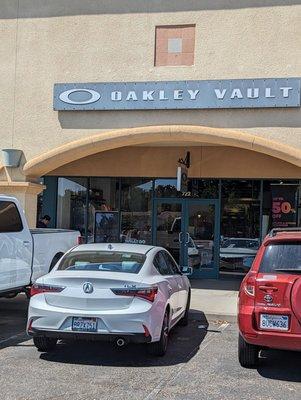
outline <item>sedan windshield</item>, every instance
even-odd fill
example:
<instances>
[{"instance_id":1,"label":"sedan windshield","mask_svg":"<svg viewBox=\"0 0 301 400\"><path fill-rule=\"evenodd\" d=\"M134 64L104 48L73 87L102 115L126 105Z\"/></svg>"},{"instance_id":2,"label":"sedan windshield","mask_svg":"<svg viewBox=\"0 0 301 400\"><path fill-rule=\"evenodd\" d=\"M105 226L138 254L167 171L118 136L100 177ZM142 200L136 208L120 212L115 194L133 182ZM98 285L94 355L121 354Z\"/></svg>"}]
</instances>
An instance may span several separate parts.
<instances>
[{"instance_id":1,"label":"sedan windshield","mask_svg":"<svg viewBox=\"0 0 301 400\"><path fill-rule=\"evenodd\" d=\"M62 260L57 270L80 271L100 271L133 273L136 274L139 272L145 261L145 255L130 252L100 251L79 251L68 253Z\"/></svg>"},{"instance_id":2,"label":"sedan windshield","mask_svg":"<svg viewBox=\"0 0 301 400\"><path fill-rule=\"evenodd\" d=\"M290 272L295 273L301 271L301 242L287 241L289 242L281 242L273 244L268 245L265 251L260 267L260 272L268 273L270 272L274 273L279 272Z\"/></svg>"}]
</instances>

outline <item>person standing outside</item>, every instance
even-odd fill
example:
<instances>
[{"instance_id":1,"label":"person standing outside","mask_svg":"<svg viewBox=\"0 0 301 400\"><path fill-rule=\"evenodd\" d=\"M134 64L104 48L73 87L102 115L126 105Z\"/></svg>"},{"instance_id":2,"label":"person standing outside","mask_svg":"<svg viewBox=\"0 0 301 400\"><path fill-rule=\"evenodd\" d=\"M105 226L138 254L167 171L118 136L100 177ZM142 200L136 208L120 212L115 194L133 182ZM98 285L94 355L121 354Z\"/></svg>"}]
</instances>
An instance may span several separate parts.
<instances>
[{"instance_id":1,"label":"person standing outside","mask_svg":"<svg viewBox=\"0 0 301 400\"><path fill-rule=\"evenodd\" d=\"M44 215L42 219L39 220L37 224L37 228L47 228L51 220L51 217L48 215Z\"/></svg>"}]
</instances>

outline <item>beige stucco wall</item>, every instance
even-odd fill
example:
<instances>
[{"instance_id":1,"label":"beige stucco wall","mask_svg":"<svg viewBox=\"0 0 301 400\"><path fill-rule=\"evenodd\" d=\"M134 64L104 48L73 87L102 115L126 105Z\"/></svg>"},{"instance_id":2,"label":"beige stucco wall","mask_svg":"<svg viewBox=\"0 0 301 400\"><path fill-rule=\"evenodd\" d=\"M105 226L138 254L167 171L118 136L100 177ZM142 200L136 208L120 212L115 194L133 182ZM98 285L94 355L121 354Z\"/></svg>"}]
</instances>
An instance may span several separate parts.
<instances>
[{"instance_id":1,"label":"beige stucco wall","mask_svg":"<svg viewBox=\"0 0 301 400\"><path fill-rule=\"evenodd\" d=\"M71 176L107 176L162 177L176 177L177 160L184 157L188 150L191 154L191 167L189 170L189 177L236 178L300 178L301 174L301 169L291 164L278 159L248 150L222 146L208 146L148 147L125 147L96 154L67 164L53 171L48 175Z\"/></svg>"},{"instance_id":2,"label":"beige stucco wall","mask_svg":"<svg viewBox=\"0 0 301 400\"><path fill-rule=\"evenodd\" d=\"M23 149L27 161L63 144L104 131L112 129L148 125L187 124L236 129L296 147L301 149L301 109L247 110L224 110L109 112L56 112L52 110L52 92L54 82L81 82L209 79L284 77L301 76L301 1L260 1L260 6L254 7L254 1L247 0L226 2L208 0L199 2L177 0L166 2L115 0L107 2L91 0L29 0L25 1L2 0L0 10L0 86L1 90L0 115L0 148L12 146ZM155 26L165 24L187 24L196 23L195 65L191 67L154 67Z\"/></svg>"}]
</instances>

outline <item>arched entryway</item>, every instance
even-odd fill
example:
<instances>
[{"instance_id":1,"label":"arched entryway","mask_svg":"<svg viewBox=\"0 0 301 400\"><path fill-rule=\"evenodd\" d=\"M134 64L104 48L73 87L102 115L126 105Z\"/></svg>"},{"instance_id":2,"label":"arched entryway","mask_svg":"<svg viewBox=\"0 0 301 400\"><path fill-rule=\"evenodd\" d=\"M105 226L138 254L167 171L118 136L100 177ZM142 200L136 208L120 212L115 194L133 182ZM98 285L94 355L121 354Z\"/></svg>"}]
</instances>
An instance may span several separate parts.
<instances>
[{"instance_id":1,"label":"arched entryway","mask_svg":"<svg viewBox=\"0 0 301 400\"><path fill-rule=\"evenodd\" d=\"M240 239L248 239L241 242L249 247L244 253L244 269L248 268L254 252L253 246L257 247L262 229L263 193L263 178L298 178L300 174L301 160L300 151L289 146L248 133L234 130L185 125L181 126L167 125L169 126L153 126L107 131L65 144L27 162L24 167L24 173L30 178L46 175L46 183L58 201L49 214L60 214L62 223L57 227L78 229L78 226L63 225L69 215L64 208L68 202L72 211L70 200L87 192L85 204L88 205L91 199L97 203L102 190L108 193L97 206L92 204L95 210L103 212L114 211L112 217L117 225L115 238L133 242L137 240L160 245L169 249L182 265L192 265L200 277L204 271L206 277L217 277L219 270L218 265L223 242L221 205L224 191L231 191L231 200L225 206L232 219L239 218L244 213L256 214L257 234L251 228L246 236L243 230L237 234ZM189 170L194 192L201 193L188 198L182 192L182 197L172 189L173 184L169 178L175 180L177 161L188 149L192 155L192 166ZM117 198L122 198L123 190L128 190L127 197L141 195L141 187L145 193L148 186L151 207L146 210L142 209L126 210L116 203L102 210L100 205L118 190ZM229 179L235 180L246 179L244 192L239 202L235 200L235 189ZM86 239L95 238L95 220L90 221L92 215L88 214L81 220L88 220L84 230ZM234 255L223 249L224 266L228 269L229 259ZM237 233L235 225L227 236L231 238ZM255 218L251 217L244 223L252 225ZM111 194L107 188L115 182ZM77 184L79 195L72 192ZM59 186L58 194L53 193ZM249 182L252 187L249 191Z\"/></svg>"},{"instance_id":2,"label":"arched entryway","mask_svg":"<svg viewBox=\"0 0 301 400\"><path fill-rule=\"evenodd\" d=\"M30 177L39 177L61 166L81 158L94 154L128 146L144 145L149 144L167 144L182 143L205 144L229 146L245 149L275 157L300 167L301 165L301 151L297 149L272 140L268 140L252 134L240 131L199 126L181 125L165 125L163 126L150 126L144 127L113 130L94 135L89 136L82 139L65 144L55 149L49 151L28 161L24 166L23 172Z\"/></svg>"}]
</instances>

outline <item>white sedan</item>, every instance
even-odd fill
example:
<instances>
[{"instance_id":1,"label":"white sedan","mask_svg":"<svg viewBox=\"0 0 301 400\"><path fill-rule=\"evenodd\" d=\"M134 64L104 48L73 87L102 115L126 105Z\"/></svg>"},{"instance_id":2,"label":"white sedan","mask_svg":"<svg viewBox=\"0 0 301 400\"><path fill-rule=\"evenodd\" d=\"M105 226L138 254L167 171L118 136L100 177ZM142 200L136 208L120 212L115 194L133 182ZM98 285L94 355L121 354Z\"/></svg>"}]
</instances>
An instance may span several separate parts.
<instances>
[{"instance_id":1,"label":"white sedan","mask_svg":"<svg viewBox=\"0 0 301 400\"><path fill-rule=\"evenodd\" d=\"M188 277L183 275L174 259L164 248L131 244L88 244L77 246L66 253L56 265L50 273L38 279L32 287L27 327L27 333L32 336L36 347L41 351L51 351L59 339L80 339L113 341L120 347L129 342L146 343L151 353L155 355L164 355L167 347L169 330L178 322L182 325L187 325L191 291Z\"/></svg>"}]
</instances>

